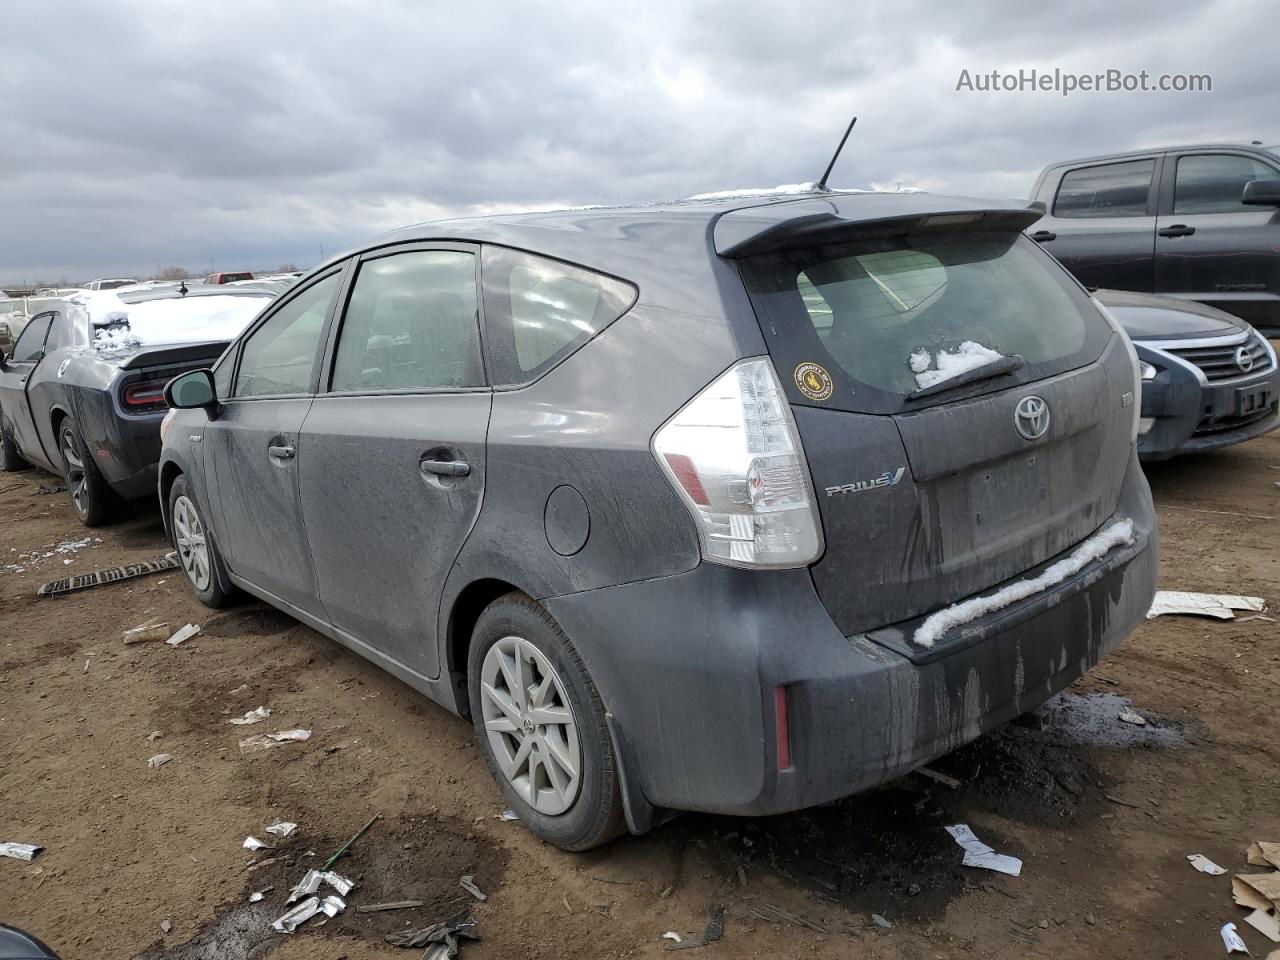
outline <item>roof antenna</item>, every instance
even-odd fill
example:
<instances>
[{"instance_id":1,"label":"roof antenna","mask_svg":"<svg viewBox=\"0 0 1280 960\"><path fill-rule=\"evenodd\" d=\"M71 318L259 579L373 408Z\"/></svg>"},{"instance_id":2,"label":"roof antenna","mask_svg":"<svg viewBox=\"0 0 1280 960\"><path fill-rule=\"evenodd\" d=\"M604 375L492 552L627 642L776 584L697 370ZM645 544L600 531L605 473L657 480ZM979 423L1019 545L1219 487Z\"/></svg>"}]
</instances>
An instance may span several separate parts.
<instances>
[{"instance_id":1,"label":"roof antenna","mask_svg":"<svg viewBox=\"0 0 1280 960\"><path fill-rule=\"evenodd\" d=\"M826 183L839 156L857 120L855 115L851 120L838 146L820 180L816 183L816 191L821 192L827 192L828 190Z\"/></svg>"}]
</instances>

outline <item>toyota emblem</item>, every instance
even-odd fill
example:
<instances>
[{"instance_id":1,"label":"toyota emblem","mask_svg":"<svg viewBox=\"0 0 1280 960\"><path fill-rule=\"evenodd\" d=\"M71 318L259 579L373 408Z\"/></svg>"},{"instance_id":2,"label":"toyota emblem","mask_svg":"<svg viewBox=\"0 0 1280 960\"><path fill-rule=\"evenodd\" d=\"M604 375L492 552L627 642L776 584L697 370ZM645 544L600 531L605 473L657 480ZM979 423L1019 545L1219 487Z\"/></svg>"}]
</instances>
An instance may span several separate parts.
<instances>
[{"instance_id":1,"label":"toyota emblem","mask_svg":"<svg viewBox=\"0 0 1280 960\"><path fill-rule=\"evenodd\" d=\"M1235 352L1234 357L1237 367L1244 373L1250 372L1254 365L1255 360L1247 345L1241 345Z\"/></svg>"},{"instance_id":2,"label":"toyota emblem","mask_svg":"<svg viewBox=\"0 0 1280 960\"><path fill-rule=\"evenodd\" d=\"M1022 398L1017 404L1014 417L1015 427L1020 436L1027 440L1035 440L1044 436L1050 426L1050 413L1048 405L1042 398L1033 395Z\"/></svg>"}]
</instances>

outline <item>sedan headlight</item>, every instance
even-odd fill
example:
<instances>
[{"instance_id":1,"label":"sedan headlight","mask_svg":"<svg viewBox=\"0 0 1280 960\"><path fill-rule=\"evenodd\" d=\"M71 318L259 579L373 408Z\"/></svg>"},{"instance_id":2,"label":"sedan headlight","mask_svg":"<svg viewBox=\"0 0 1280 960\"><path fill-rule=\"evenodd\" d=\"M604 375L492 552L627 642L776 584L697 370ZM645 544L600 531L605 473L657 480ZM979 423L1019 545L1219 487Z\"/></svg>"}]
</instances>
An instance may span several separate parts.
<instances>
[{"instance_id":1,"label":"sedan headlight","mask_svg":"<svg viewBox=\"0 0 1280 960\"><path fill-rule=\"evenodd\" d=\"M1141 378L1143 382L1154 380L1159 370L1153 365L1142 360L1140 363Z\"/></svg>"}]
</instances>

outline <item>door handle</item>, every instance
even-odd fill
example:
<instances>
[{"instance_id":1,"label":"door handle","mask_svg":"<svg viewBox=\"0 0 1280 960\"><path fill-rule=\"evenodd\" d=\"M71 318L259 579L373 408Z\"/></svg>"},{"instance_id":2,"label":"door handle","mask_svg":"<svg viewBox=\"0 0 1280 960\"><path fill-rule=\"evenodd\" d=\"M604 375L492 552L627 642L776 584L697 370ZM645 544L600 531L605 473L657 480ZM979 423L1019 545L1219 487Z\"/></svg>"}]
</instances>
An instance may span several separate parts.
<instances>
[{"instance_id":1,"label":"door handle","mask_svg":"<svg viewBox=\"0 0 1280 960\"><path fill-rule=\"evenodd\" d=\"M272 458L281 459L291 459L295 457L296 453L295 447L288 445L271 445L268 449L269 454Z\"/></svg>"},{"instance_id":2,"label":"door handle","mask_svg":"<svg viewBox=\"0 0 1280 960\"><path fill-rule=\"evenodd\" d=\"M1173 238L1176 237L1189 236L1195 234L1195 228L1181 224L1177 224L1158 230L1158 236Z\"/></svg>"},{"instance_id":3,"label":"door handle","mask_svg":"<svg viewBox=\"0 0 1280 960\"><path fill-rule=\"evenodd\" d=\"M445 477L467 477L471 471L470 465L465 461L461 460L449 461L430 459L424 459L419 462L422 473Z\"/></svg>"},{"instance_id":4,"label":"door handle","mask_svg":"<svg viewBox=\"0 0 1280 960\"><path fill-rule=\"evenodd\" d=\"M1030 235L1031 239L1039 243L1050 241L1056 239L1056 233L1048 230L1040 230Z\"/></svg>"}]
</instances>

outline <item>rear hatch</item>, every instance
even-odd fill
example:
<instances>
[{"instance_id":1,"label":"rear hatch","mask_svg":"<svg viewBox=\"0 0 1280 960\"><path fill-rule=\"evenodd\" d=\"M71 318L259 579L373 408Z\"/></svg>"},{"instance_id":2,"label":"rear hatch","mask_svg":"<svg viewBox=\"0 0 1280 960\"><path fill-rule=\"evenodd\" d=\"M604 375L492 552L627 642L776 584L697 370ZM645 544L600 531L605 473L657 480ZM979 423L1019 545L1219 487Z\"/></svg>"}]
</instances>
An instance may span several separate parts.
<instances>
[{"instance_id":1,"label":"rear hatch","mask_svg":"<svg viewBox=\"0 0 1280 960\"><path fill-rule=\"evenodd\" d=\"M740 268L780 379L785 385L814 482L827 550L811 572L820 597L835 622L848 635L911 620L1025 573L1088 537L1115 513L1134 437L1135 375L1129 347L1080 286L1020 232L1030 214L1021 211L966 212L854 223L840 221L826 231L809 224L798 239L774 226L774 236L741 244Z\"/></svg>"}]
</instances>

